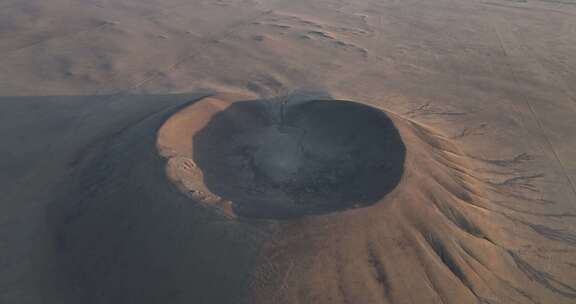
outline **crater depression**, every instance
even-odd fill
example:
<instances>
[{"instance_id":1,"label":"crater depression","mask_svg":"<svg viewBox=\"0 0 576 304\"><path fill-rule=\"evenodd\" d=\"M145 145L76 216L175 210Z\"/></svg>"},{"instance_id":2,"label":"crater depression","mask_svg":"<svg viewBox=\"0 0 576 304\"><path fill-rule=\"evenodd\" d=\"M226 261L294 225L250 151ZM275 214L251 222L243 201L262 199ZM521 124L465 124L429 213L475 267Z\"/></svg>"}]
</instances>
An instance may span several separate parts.
<instances>
[{"instance_id":1,"label":"crater depression","mask_svg":"<svg viewBox=\"0 0 576 304\"><path fill-rule=\"evenodd\" d=\"M208 192L230 203L234 213L244 217L263 218L289 218L315 214L320 214L366 206L377 202L397 185L402 175L406 149L396 128L384 112L369 106L349 101L325 100L315 100L296 103L261 101L243 101L224 106L192 106L189 114L196 117L192 134L190 152L193 166L188 166L199 172L191 177L198 180L192 184L201 184Z\"/></svg>"}]
</instances>

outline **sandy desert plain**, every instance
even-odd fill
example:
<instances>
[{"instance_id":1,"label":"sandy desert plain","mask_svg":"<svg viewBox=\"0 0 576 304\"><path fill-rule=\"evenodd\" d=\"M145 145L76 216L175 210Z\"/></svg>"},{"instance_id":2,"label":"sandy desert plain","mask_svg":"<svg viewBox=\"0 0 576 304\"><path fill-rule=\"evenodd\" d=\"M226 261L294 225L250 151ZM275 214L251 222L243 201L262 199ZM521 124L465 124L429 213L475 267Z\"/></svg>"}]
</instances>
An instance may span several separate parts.
<instances>
[{"instance_id":1,"label":"sandy desert plain","mask_svg":"<svg viewBox=\"0 0 576 304\"><path fill-rule=\"evenodd\" d=\"M468 304L576 304L576 0L0 0L0 303L7 304L253 304Z\"/></svg>"}]
</instances>

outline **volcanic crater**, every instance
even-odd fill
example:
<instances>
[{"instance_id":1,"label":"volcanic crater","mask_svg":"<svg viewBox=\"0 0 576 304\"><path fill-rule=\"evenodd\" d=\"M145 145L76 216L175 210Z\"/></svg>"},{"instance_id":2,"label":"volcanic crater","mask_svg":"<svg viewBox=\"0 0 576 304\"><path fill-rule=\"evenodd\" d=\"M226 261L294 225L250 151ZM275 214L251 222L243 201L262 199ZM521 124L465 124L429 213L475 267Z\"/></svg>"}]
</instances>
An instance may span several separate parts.
<instances>
[{"instance_id":1,"label":"volcanic crater","mask_svg":"<svg viewBox=\"0 0 576 304\"><path fill-rule=\"evenodd\" d=\"M212 116L206 125L194 133L192 141L194 162L202 172L206 186L214 194L233 203L235 213L246 217L269 218L290 218L310 214L320 214L370 205L378 201L397 185L402 175L406 149L398 132L391 120L381 111L372 107L349 101L323 100L314 100L295 104L283 102L276 104L260 101L249 101L237 102Z\"/></svg>"}]
</instances>

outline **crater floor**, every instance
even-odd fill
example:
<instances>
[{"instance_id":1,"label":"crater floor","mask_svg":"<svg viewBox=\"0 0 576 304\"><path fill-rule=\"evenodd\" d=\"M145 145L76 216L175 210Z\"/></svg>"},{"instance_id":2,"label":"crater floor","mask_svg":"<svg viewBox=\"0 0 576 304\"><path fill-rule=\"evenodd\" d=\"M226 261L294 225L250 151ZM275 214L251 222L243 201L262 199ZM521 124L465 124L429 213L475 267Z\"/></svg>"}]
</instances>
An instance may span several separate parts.
<instances>
[{"instance_id":1,"label":"crater floor","mask_svg":"<svg viewBox=\"0 0 576 304\"><path fill-rule=\"evenodd\" d=\"M193 136L194 161L202 171L206 185L215 194L234 203L236 212L242 216L268 218L284 218L330 212L369 205L378 201L397 185L402 175L405 152L405 147L396 128L384 112L362 104L348 101L324 100L315 100L297 104L273 104L261 101L238 102L213 116L207 124Z\"/></svg>"}]
</instances>

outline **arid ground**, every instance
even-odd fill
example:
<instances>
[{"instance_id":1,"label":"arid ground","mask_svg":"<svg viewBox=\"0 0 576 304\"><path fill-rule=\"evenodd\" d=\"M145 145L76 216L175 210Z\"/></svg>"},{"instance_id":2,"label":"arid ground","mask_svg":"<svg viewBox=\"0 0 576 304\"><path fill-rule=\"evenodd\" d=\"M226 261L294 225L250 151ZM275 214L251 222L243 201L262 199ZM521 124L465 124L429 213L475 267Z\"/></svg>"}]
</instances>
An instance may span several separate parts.
<instances>
[{"instance_id":1,"label":"arid ground","mask_svg":"<svg viewBox=\"0 0 576 304\"><path fill-rule=\"evenodd\" d=\"M576 0L0 0L0 303L13 304L205 304L421 304L425 303L576 304Z\"/></svg>"}]
</instances>

